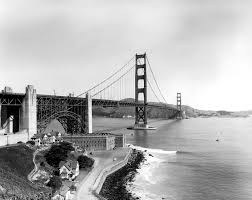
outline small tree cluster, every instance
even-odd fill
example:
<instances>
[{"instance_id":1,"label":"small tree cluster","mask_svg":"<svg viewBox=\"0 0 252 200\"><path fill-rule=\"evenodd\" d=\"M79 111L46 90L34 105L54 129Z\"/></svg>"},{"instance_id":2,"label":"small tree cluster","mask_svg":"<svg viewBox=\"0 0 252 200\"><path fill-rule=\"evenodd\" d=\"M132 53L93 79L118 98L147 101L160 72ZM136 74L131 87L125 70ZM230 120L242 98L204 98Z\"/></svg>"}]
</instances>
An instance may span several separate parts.
<instances>
[{"instance_id":1,"label":"small tree cluster","mask_svg":"<svg viewBox=\"0 0 252 200\"><path fill-rule=\"evenodd\" d=\"M62 185L62 181L60 177L58 176L54 176L56 175L52 176L50 180L47 184L47 186L51 187L53 190L54 191L59 190Z\"/></svg>"},{"instance_id":2,"label":"small tree cluster","mask_svg":"<svg viewBox=\"0 0 252 200\"><path fill-rule=\"evenodd\" d=\"M82 156L79 156L77 160L78 160L80 168L85 168L83 169L87 168L91 168L93 166L94 162L94 160L93 159L88 157L84 155L80 155Z\"/></svg>"},{"instance_id":3,"label":"small tree cluster","mask_svg":"<svg viewBox=\"0 0 252 200\"><path fill-rule=\"evenodd\" d=\"M59 164L61 161L65 161L67 159L68 155L69 152L74 150L74 149L70 143L66 142L62 142L59 144L53 145L50 149L45 155L46 160L48 164L56 168L58 168Z\"/></svg>"}]
</instances>

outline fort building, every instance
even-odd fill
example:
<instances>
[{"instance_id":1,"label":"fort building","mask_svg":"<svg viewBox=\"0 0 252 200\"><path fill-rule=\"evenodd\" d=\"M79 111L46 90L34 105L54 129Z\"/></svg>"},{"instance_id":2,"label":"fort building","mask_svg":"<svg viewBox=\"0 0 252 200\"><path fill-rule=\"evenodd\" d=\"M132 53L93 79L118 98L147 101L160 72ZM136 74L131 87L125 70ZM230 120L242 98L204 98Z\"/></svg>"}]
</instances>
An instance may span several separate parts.
<instances>
[{"instance_id":1,"label":"fort building","mask_svg":"<svg viewBox=\"0 0 252 200\"><path fill-rule=\"evenodd\" d=\"M116 147L124 147L125 145L125 135L117 135L109 133L91 133L93 134L74 135L66 135L62 136L62 139L65 141L73 143L88 151L107 150L111 150L115 148Z\"/></svg>"}]
</instances>

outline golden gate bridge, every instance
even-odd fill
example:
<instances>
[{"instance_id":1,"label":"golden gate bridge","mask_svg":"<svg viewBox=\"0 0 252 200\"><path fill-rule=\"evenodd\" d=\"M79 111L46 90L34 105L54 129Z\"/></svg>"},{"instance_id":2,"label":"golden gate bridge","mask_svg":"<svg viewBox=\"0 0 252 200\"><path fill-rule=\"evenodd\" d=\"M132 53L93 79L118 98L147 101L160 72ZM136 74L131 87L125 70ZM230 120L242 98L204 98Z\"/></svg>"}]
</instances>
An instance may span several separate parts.
<instances>
[{"instance_id":1,"label":"golden gate bridge","mask_svg":"<svg viewBox=\"0 0 252 200\"><path fill-rule=\"evenodd\" d=\"M25 94L18 93L4 92L0 93L0 110L1 115L0 119L2 130L6 127L11 116L14 124L14 131L19 131L26 128L28 131L42 133L50 122L55 119L59 121L67 133L88 133L92 132L92 107L135 107L135 123L133 127L137 129L148 128L148 113L149 109L154 108L164 111L162 118L182 118L181 97L181 93L177 93L177 105L173 106L168 104L159 86L148 58L146 54L137 54L131 58L123 66L108 77L88 90L76 96L61 96L37 94L35 89L31 86L27 86ZM35 125L30 124L35 123Z\"/></svg>"}]
</instances>

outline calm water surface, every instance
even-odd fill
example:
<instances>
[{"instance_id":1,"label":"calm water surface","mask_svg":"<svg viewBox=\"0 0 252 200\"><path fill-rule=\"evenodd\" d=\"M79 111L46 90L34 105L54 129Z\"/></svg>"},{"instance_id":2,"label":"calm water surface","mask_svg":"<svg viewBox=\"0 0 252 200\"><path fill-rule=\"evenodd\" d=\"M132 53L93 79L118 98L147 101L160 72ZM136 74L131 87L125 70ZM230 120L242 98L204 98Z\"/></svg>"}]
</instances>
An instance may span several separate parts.
<instances>
[{"instance_id":1,"label":"calm water surface","mask_svg":"<svg viewBox=\"0 0 252 200\"><path fill-rule=\"evenodd\" d=\"M153 156L147 156L147 161L142 166L133 183L128 185L128 189L144 200L153 199L190 200L252 200L252 118L199 118L176 121L169 120L165 121L154 121L150 124L159 128L155 131L131 131L121 128L133 124L133 120L113 119L106 119L96 118L94 122L95 129L121 129L114 132L127 133L127 142L138 147L143 147ZM215 141L218 137L219 142ZM171 152L172 151L177 151L177 153Z\"/></svg>"}]
</instances>

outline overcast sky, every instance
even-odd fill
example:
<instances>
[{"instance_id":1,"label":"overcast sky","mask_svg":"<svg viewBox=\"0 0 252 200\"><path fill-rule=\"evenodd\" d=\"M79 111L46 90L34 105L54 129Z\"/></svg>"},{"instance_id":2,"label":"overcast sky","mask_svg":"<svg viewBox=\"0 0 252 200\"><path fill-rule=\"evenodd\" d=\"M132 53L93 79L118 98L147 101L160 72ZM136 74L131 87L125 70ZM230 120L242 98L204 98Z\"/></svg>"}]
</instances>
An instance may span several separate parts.
<instances>
[{"instance_id":1,"label":"overcast sky","mask_svg":"<svg viewBox=\"0 0 252 200\"><path fill-rule=\"evenodd\" d=\"M99 0L0 0L0 87L11 86L15 92L24 92L26 84L33 84L39 93L52 94L54 88L57 94L67 95L70 91L78 94L98 83L120 67L136 53L147 53L159 84L168 102L175 103L176 92L181 91L183 103L201 109L214 109L239 110L252 109L252 11L252 0L244 0L144 0Z\"/></svg>"}]
</instances>

